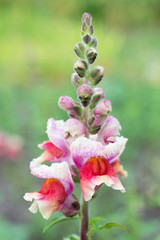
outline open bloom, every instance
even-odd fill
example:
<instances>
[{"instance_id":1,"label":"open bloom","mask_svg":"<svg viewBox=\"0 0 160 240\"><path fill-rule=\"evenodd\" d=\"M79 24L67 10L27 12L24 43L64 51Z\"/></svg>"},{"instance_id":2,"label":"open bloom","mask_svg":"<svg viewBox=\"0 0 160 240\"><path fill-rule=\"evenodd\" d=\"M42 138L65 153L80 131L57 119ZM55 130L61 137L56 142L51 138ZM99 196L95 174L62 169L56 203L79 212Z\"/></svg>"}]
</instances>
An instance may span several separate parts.
<instances>
[{"instance_id":1,"label":"open bloom","mask_svg":"<svg viewBox=\"0 0 160 240\"><path fill-rule=\"evenodd\" d=\"M104 145L101 143L84 137L80 137L72 143L71 147L71 151L73 160L76 165L80 170L81 187L84 198L87 201L91 199L95 192L95 187L100 186L103 182L108 186L112 187L114 189L122 191L120 192L125 192L124 188L117 176L111 165L120 156L124 149L127 139L123 137L117 137L115 142Z\"/></svg>"},{"instance_id":2,"label":"open bloom","mask_svg":"<svg viewBox=\"0 0 160 240\"><path fill-rule=\"evenodd\" d=\"M46 132L48 136L49 140L49 141L42 142L44 143L38 145L40 149L44 149L44 152L37 158L32 161L31 160L30 167L32 173L32 169L36 167L36 165L42 163L46 161L54 162L55 161L64 162L64 161L68 163L70 167L74 164L71 157L70 150L70 145L77 137L86 135L86 130L84 126L79 120L72 118L69 119L65 122L61 120L56 121L52 118L50 118L47 123L47 130Z\"/></svg>"},{"instance_id":3,"label":"open bloom","mask_svg":"<svg viewBox=\"0 0 160 240\"><path fill-rule=\"evenodd\" d=\"M79 204L77 200L72 193L74 187L70 171L67 162L62 162L64 163L55 163L53 164L49 167L43 164L38 166L37 164L37 167L33 169L32 173L37 177L46 179L43 183L40 191L36 192L26 193L23 198L27 201L34 201L29 209L32 213L36 213L39 210L42 215L45 219L48 219L54 212L58 210L67 216L72 216L78 212L79 208Z\"/></svg>"},{"instance_id":4,"label":"open bloom","mask_svg":"<svg viewBox=\"0 0 160 240\"><path fill-rule=\"evenodd\" d=\"M114 143L116 141L116 137L120 136L120 130L122 129L120 124L118 120L114 117L112 116L108 116L105 121L97 135L96 140L101 142L104 145L111 143ZM120 159L118 158L111 163L112 167L113 167L114 171L122 177L126 177L128 175L126 171L124 170L122 165L120 165Z\"/></svg>"}]
</instances>

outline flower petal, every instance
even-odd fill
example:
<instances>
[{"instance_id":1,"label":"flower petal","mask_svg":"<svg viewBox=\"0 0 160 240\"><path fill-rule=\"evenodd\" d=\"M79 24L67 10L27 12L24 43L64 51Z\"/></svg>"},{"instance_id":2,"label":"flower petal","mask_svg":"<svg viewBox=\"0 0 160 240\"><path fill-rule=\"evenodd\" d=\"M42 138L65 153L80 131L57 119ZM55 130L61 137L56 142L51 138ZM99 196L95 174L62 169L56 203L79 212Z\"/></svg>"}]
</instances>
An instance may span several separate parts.
<instances>
[{"instance_id":1,"label":"flower petal","mask_svg":"<svg viewBox=\"0 0 160 240\"><path fill-rule=\"evenodd\" d=\"M127 170L126 172L121 164L120 166L119 160L120 159L116 160L110 165L113 167L113 168L116 174L119 174L122 178L126 178L128 175Z\"/></svg>"},{"instance_id":2,"label":"flower petal","mask_svg":"<svg viewBox=\"0 0 160 240\"><path fill-rule=\"evenodd\" d=\"M39 208L40 213L42 214L43 218L47 219L56 211L60 209L65 200L66 196L65 190L63 185L59 180L52 178L53 179L48 179L43 182L41 189L39 192L27 193L24 195L24 199L28 201L32 201L32 199L34 200L30 208L29 209L32 213L36 213Z\"/></svg>"},{"instance_id":3,"label":"flower petal","mask_svg":"<svg viewBox=\"0 0 160 240\"><path fill-rule=\"evenodd\" d=\"M50 141L46 141L42 143L37 146L41 149L45 149L45 151L35 160L39 163L41 163L45 161L52 161L50 162L56 161L63 155L63 151L57 147Z\"/></svg>"},{"instance_id":4,"label":"flower petal","mask_svg":"<svg viewBox=\"0 0 160 240\"><path fill-rule=\"evenodd\" d=\"M119 131L121 130L121 126L119 122L116 118L112 116L108 116L105 121L103 125L97 135L97 141L99 141L103 144L108 144L110 142L115 142L116 137L120 135Z\"/></svg>"},{"instance_id":5,"label":"flower petal","mask_svg":"<svg viewBox=\"0 0 160 240\"><path fill-rule=\"evenodd\" d=\"M86 129L84 125L78 120L74 118L70 118L65 122L64 127L64 132L65 138L69 144L73 142L77 137L81 136L85 136L86 134Z\"/></svg>"},{"instance_id":6,"label":"flower petal","mask_svg":"<svg viewBox=\"0 0 160 240\"><path fill-rule=\"evenodd\" d=\"M40 178L55 178L61 181L63 184L65 188L66 193L67 197L73 190L74 186L70 170L68 165L67 162L58 163L54 163L50 166L49 166L42 164L41 165L36 163L37 162L32 161L30 165L31 173L37 177Z\"/></svg>"},{"instance_id":7,"label":"flower petal","mask_svg":"<svg viewBox=\"0 0 160 240\"><path fill-rule=\"evenodd\" d=\"M89 201L91 199L95 192L95 187L98 186L99 186L104 183L108 186L111 187L116 190L120 190L121 192L125 192L125 190L121 183L110 164L103 158L101 157L93 157L89 159L88 159L86 163L83 166L80 171L80 175L81 183L80 181L82 192L84 196L85 201Z\"/></svg>"},{"instance_id":8,"label":"flower petal","mask_svg":"<svg viewBox=\"0 0 160 240\"><path fill-rule=\"evenodd\" d=\"M50 118L47 123L47 131L46 131L48 136L50 140L53 144L64 152L63 156L66 156L67 155L69 150L66 144L66 142L64 136L64 130L63 132L64 122L62 120L56 121L52 118Z\"/></svg>"},{"instance_id":9,"label":"flower petal","mask_svg":"<svg viewBox=\"0 0 160 240\"><path fill-rule=\"evenodd\" d=\"M73 160L77 167L80 169L87 160L92 157L98 157L100 156L106 159L107 161L112 162L118 157L120 156L120 155L123 151L124 150L127 139L123 137L117 137L115 142L114 143L110 143L106 146L103 145L99 142L83 137L79 137L72 143L71 148L71 152Z\"/></svg>"}]
</instances>

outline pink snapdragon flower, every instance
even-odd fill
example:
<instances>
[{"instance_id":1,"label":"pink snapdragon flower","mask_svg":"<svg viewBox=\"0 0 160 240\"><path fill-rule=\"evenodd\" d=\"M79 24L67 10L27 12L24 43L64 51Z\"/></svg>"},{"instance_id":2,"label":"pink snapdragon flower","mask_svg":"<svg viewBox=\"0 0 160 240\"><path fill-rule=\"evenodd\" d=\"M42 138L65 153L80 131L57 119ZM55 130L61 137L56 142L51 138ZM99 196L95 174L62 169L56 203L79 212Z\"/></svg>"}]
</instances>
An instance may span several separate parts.
<instances>
[{"instance_id":1,"label":"pink snapdragon flower","mask_svg":"<svg viewBox=\"0 0 160 240\"><path fill-rule=\"evenodd\" d=\"M82 123L78 120L73 118L70 118L65 122L61 120L56 121L52 118L50 118L47 123L47 130L46 132L48 136L49 140L49 141L42 142L44 143L38 145L40 149L44 149L44 152L37 158L32 160L30 164L30 168L32 173L32 169L36 167L36 165L42 163L46 161L55 162L55 161L64 162L68 162L68 163L70 167L74 164L70 153L70 145L77 137L86 135L86 129Z\"/></svg>"},{"instance_id":2,"label":"pink snapdragon flower","mask_svg":"<svg viewBox=\"0 0 160 240\"><path fill-rule=\"evenodd\" d=\"M70 170L67 163L63 162L64 163L56 163L52 164L49 168L47 165L41 164L35 168L33 169L32 174L39 178L44 178L46 179L43 183L40 191L36 192L27 193L23 196L26 201L34 201L29 209L32 213L36 213L39 210L43 217L43 218L48 219L55 211L59 211L63 213L64 215L69 216L73 216L79 209L77 200L73 194L72 194L74 187L74 186L71 175Z\"/></svg>"},{"instance_id":3,"label":"pink snapdragon flower","mask_svg":"<svg viewBox=\"0 0 160 240\"><path fill-rule=\"evenodd\" d=\"M81 188L85 200L88 201L91 199L95 192L95 187L100 185L104 183L108 186L112 187L114 189L122 191L120 192L125 192L125 190L112 167L111 164L114 163L124 150L127 139L123 137L117 137L115 143L109 143L108 145L104 145L100 142L82 137L80 137L72 143L71 148L71 152L73 160L76 165L80 170Z\"/></svg>"}]
</instances>

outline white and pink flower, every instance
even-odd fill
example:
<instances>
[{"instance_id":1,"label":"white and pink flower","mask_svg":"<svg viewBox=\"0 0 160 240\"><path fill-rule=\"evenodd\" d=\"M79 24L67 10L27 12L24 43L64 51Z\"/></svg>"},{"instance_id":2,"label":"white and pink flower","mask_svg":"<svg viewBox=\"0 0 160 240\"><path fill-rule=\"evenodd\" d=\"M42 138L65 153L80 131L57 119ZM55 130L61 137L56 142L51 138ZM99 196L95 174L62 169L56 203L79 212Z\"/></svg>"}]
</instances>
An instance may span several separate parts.
<instances>
[{"instance_id":1,"label":"white and pink flower","mask_svg":"<svg viewBox=\"0 0 160 240\"><path fill-rule=\"evenodd\" d=\"M115 142L107 145L103 145L103 144L94 140L88 139L84 137L80 137L72 143L71 148L71 152L73 160L76 166L80 169L80 173L81 185L82 192L86 201L90 200L93 196L95 192L95 187L100 186L103 182L108 186L112 187L114 189L122 191L120 192L125 192L124 188L117 176L111 165L116 161L124 150L127 139L123 137L117 137Z\"/></svg>"},{"instance_id":2,"label":"white and pink flower","mask_svg":"<svg viewBox=\"0 0 160 240\"><path fill-rule=\"evenodd\" d=\"M49 168L48 166L43 164L33 169L32 174L39 178L44 178L46 179L43 183L40 191L36 192L26 193L23 198L27 201L34 201L29 209L32 213L36 213L39 210L43 217L43 218L48 219L55 211L59 211L63 213L64 215L69 216L73 216L79 210L78 207L78 202L72 193L74 188L74 184L73 183L72 178L68 164L65 162L61 163L56 163L52 164Z\"/></svg>"}]
</instances>

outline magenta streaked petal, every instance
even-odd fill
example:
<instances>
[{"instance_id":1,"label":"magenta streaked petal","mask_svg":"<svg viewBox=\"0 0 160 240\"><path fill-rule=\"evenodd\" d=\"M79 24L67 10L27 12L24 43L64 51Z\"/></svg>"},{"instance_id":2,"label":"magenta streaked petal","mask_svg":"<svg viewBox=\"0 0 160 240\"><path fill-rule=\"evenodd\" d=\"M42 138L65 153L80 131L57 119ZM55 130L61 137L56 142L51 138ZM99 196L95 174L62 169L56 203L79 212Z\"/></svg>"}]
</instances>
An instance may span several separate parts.
<instances>
[{"instance_id":1,"label":"magenta streaked petal","mask_svg":"<svg viewBox=\"0 0 160 240\"><path fill-rule=\"evenodd\" d=\"M109 144L105 146L100 143L90 139L88 139L84 137L79 137L72 143L71 148L71 152L73 160L77 167L80 169L86 161L87 160L92 157L102 157L104 158L111 163L112 162L118 157L120 156L124 149L127 141L127 139L123 137L116 138L116 142L112 143L109 143Z\"/></svg>"},{"instance_id":2,"label":"magenta streaked petal","mask_svg":"<svg viewBox=\"0 0 160 240\"><path fill-rule=\"evenodd\" d=\"M105 146L105 150L102 151L100 156L104 157L108 162L112 163L121 155L125 148L126 142L127 144L128 139L123 137L117 137L116 136L115 141L116 142L110 143L109 144Z\"/></svg>"},{"instance_id":3,"label":"magenta streaked petal","mask_svg":"<svg viewBox=\"0 0 160 240\"><path fill-rule=\"evenodd\" d=\"M103 144L108 144L110 142L115 142L115 138L120 135L121 126L119 122L116 118L112 116L108 116L105 121L103 125L97 135L97 141L99 141Z\"/></svg>"},{"instance_id":4,"label":"magenta streaked petal","mask_svg":"<svg viewBox=\"0 0 160 240\"><path fill-rule=\"evenodd\" d=\"M50 141L56 146L64 152L63 156L66 156L67 155L69 150L66 144L66 142L64 136L64 132L63 128L64 126L64 122L62 120L56 121L52 118L50 118L47 123L47 130L46 132L48 136Z\"/></svg>"},{"instance_id":5,"label":"magenta streaked petal","mask_svg":"<svg viewBox=\"0 0 160 240\"><path fill-rule=\"evenodd\" d=\"M78 137L81 136L85 136L86 134L86 129L84 125L78 120L74 118L70 118L65 122L64 127L64 133L66 141L70 144Z\"/></svg>"},{"instance_id":6,"label":"magenta streaked petal","mask_svg":"<svg viewBox=\"0 0 160 240\"><path fill-rule=\"evenodd\" d=\"M100 152L105 150L105 147L100 143L89 139L84 137L79 137L72 143L71 148L71 154L74 162L79 169L81 168L88 158L89 159L91 157L98 156Z\"/></svg>"},{"instance_id":7,"label":"magenta streaked petal","mask_svg":"<svg viewBox=\"0 0 160 240\"><path fill-rule=\"evenodd\" d=\"M66 193L67 197L73 190L74 186L73 181L72 179L70 170L68 165L67 162L58 163L54 163L50 166L49 166L42 164L41 165L36 163L34 164L33 160L30 165L31 173L32 174L39 178L47 178L45 179L51 178L55 178L62 182L65 188Z\"/></svg>"}]
</instances>

